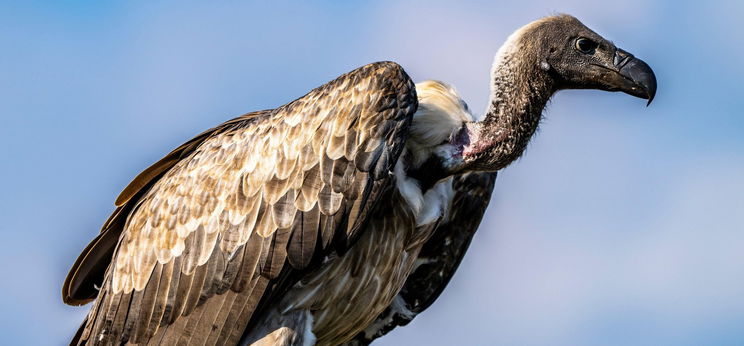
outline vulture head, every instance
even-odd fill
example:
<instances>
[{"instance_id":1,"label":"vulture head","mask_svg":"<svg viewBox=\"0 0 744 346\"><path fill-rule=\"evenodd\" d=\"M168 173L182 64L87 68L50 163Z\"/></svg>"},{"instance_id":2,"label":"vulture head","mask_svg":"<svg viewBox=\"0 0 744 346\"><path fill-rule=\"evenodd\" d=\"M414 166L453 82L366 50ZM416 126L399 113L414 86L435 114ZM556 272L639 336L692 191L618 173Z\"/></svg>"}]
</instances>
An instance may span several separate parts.
<instances>
[{"instance_id":1,"label":"vulture head","mask_svg":"<svg viewBox=\"0 0 744 346\"><path fill-rule=\"evenodd\" d=\"M545 104L556 91L566 89L596 89L610 91L619 91L648 100L647 106L654 97L656 90L656 79L654 73L646 63L594 32L571 15L559 15L544 18L528 24L512 34L496 54L493 65L490 103L483 121L467 123L458 131L454 132L449 143L455 148L456 155L441 158L445 162L457 161L451 165L442 165L450 172L477 171L496 171L506 166L521 155L538 126Z\"/></svg>"},{"instance_id":2,"label":"vulture head","mask_svg":"<svg viewBox=\"0 0 744 346\"><path fill-rule=\"evenodd\" d=\"M618 48L611 42L588 28L573 16L563 15L548 18L535 22L522 29L521 38L525 52L532 52L539 63L541 69L550 75L554 80L556 90L565 89L596 89L608 91L621 91L633 96L647 99L650 105L656 91L656 78L650 67L644 62L626 51Z\"/></svg>"}]
</instances>

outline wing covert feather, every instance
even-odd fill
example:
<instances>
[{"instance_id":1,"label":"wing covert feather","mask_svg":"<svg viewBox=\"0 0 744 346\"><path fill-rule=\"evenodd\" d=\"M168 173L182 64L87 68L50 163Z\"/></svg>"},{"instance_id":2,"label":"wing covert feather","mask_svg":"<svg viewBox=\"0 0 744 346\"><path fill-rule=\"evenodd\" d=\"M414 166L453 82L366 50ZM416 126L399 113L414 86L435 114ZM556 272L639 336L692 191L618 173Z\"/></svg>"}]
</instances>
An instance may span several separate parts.
<instances>
[{"instance_id":1,"label":"wing covert feather","mask_svg":"<svg viewBox=\"0 0 744 346\"><path fill-rule=\"evenodd\" d=\"M263 115L269 111L259 111L242 115L204 132L180 146L141 173L124 189L115 202L116 209L102 227L101 232L82 252L73 265L63 285L62 295L64 303L72 305L83 305L93 300L99 292L96 288L102 285L104 275L113 253L117 245L127 219L138 199L166 172L182 159L188 156L203 142L214 135L231 129L238 124L243 124ZM190 165L195 166L199 160L191 160Z\"/></svg>"}]
</instances>

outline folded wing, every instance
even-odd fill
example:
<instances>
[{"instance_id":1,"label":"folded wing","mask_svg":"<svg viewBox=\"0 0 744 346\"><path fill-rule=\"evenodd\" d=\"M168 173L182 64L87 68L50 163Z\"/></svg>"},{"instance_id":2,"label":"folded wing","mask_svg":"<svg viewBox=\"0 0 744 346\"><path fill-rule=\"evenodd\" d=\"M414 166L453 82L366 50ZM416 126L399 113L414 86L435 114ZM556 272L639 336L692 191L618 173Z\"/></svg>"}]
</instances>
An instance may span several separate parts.
<instances>
[{"instance_id":1,"label":"folded wing","mask_svg":"<svg viewBox=\"0 0 744 346\"><path fill-rule=\"evenodd\" d=\"M187 143L144 172L122 194L117 201L119 208L105 226L102 233L77 260L62 291L67 303L82 303L95 297L96 276L105 268L101 289L86 322L77 336L79 342L107 343L236 343L258 307L267 304L332 251L344 251L355 241L368 213L391 182L389 171L403 148L411 118L417 104L414 85L398 64L383 62L364 66L318 88L301 98L277 109L255 113L232 121Z\"/></svg>"}]
</instances>

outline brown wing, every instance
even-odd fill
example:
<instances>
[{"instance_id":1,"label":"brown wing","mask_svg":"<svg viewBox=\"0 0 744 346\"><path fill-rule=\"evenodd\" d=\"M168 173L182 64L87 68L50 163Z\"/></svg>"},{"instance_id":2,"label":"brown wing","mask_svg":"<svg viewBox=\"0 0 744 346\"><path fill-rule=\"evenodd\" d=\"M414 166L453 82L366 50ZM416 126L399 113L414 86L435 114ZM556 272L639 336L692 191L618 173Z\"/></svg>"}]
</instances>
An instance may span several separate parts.
<instances>
[{"instance_id":1,"label":"brown wing","mask_svg":"<svg viewBox=\"0 0 744 346\"><path fill-rule=\"evenodd\" d=\"M418 257L418 265L408 277L402 289L392 304L370 326L347 345L366 345L386 334L397 326L405 326L417 315L429 307L439 296L455 273L481 221L490 200L496 177L495 173L470 173L454 177L453 186L455 193L450 211L450 218L438 226L431 237L424 245Z\"/></svg>"},{"instance_id":2,"label":"brown wing","mask_svg":"<svg viewBox=\"0 0 744 346\"><path fill-rule=\"evenodd\" d=\"M294 281L332 250L343 251L358 237L357 231L381 193L391 182L389 171L403 148L411 117L417 106L414 86L400 66L389 61L364 66L312 91L304 97L272 111L265 112L208 135L185 156L178 154L179 158L167 169L151 168L144 172L145 180L156 180L126 189L116 202L131 206L97 299L80 334L80 342L107 343L236 343L259 302ZM76 268L90 268L85 257ZM84 290L70 290L74 299L86 298L73 294ZM88 282L74 277L70 282Z\"/></svg>"},{"instance_id":3,"label":"brown wing","mask_svg":"<svg viewBox=\"0 0 744 346\"><path fill-rule=\"evenodd\" d=\"M240 116L202 133L177 148L141 173L124 189L115 202L116 209L104 224L99 235L86 247L73 265L63 285L62 294L64 303L72 305L83 305L93 300L98 294L96 287L101 287L105 273L128 216L139 197L168 170L181 160L192 154L195 149L207 139L215 135L234 128L238 124L249 122L254 118L264 115L271 111L259 111Z\"/></svg>"}]
</instances>

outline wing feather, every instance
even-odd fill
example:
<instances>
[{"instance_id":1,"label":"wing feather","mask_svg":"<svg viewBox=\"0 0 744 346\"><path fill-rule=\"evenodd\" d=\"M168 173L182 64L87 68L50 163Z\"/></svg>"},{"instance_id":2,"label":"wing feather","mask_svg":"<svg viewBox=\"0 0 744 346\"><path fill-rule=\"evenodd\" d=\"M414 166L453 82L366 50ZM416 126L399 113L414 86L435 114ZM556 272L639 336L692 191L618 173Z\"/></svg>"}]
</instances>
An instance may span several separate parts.
<instances>
[{"instance_id":1,"label":"wing feather","mask_svg":"<svg viewBox=\"0 0 744 346\"><path fill-rule=\"evenodd\" d=\"M136 316L133 334L133 340L141 340L148 337L149 324L154 310L157 306L154 303L160 288L160 283L162 280L162 265L156 265L151 275L151 283L143 289L140 305L139 315Z\"/></svg>"},{"instance_id":2,"label":"wing feather","mask_svg":"<svg viewBox=\"0 0 744 346\"><path fill-rule=\"evenodd\" d=\"M269 111L259 111L240 116L204 132L177 148L141 173L124 189L115 202L116 209L102 227L101 232L82 252L73 265L63 285L62 294L64 303L72 305L83 305L93 300L99 292L96 288L102 285L104 275L118 242L128 217L138 200L160 177L183 159L192 154L195 149L205 141L215 135L231 129L240 124L250 121L267 113ZM198 158L189 161L189 165L193 167L198 165ZM150 222L157 223L160 219L154 218ZM153 205L158 212L162 209ZM254 155L248 155L256 159Z\"/></svg>"},{"instance_id":3,"label":"wing feather","mask_svg":"<svg viewBox=\"0 0 744 346\"><path fill-rule=\"evenodd\" d=\"M288 260L290 265L295 268L303 268L307 267L312 259L316 249L318 234L319 217L317 209L314 208L305 213L297 213L294 222L293 228L301 230L298 232L293 232L289 243L288 254Z\"/></svg>"},{"instance_id":4,"label":"wing feather","mask_svg":"<svg viewBox=\"0 0 744 346\"><path fill-rule=\"evenodd\" d=\"M160 326L168 324L172 322L177 314L174 313L177 307L176 301L181 287L186 285L186 283L181 281L183 274L181 268L182 257L177 257L167 263L167 265L172 268L169 272L171 275L167 295L166 295L163 309L163 313L159 324Z\"/></svg>"},{"instance_id":5,"label":"wing feather","mask_svg":"<svg viewBox=\"0 0 744 346\"><path fill-rule=\"evenodd\" d=\"M382 192L393 183L388 173L403 148L411 118L417 104L414 86L401 67L388 61L364 66L312 91L303 97L277 109L247 116L202 134L177 149L137 177L117 199L116 228L104 229L104 234L121 233L95 307L89 314L80 343L100 341L146 343L150 342L202 344L207 340L236 342L256 311L269 304L299 279L315 259L334 250L344 253L358 236L359 226ZM80 301L79 288L71 289L65 283L65 295L72 301ZM78 286L93 281L78 271L70 281ZM363 149L348 148L349 136ZM105 249L94 246L88 253L94 254ZM90 265L85 257L77 267ZM218 322L226 324L221 328L211 326ZM97 275L97 271L88 270L87 275Z\"/></svg>"},{"instance_id":6,"label":"wing feather","mask_svg":"<svg viewBox=\"0 0 744 346\"><path fill-rule=\"evenodd\" d=\"M151 337L156 329L160 326L161 322L164 318L169 296L172 288L172 281L177 280L178 276L174 274L174 261L171 261L161 266L161 273L159 287L157 295L152 303L152 313L148 322L147 337Z\"/></svg>"}]
</instances>

